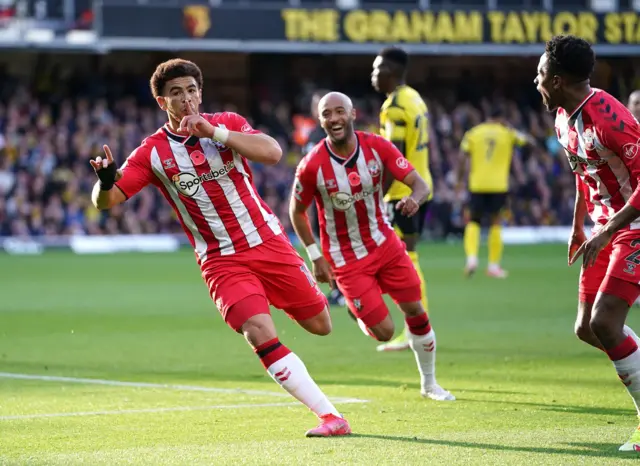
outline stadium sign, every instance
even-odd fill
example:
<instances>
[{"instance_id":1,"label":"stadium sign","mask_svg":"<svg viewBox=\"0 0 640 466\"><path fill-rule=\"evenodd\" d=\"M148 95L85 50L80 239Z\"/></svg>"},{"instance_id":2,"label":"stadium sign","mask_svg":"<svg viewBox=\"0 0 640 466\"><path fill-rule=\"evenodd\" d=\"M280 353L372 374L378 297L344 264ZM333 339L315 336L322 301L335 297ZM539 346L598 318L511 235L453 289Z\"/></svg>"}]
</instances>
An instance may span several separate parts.
<instances>
[{"instance_id":1,"label":"stadium sign","mask_svg":"<svg viewBox=\"0 0 640 466\"><path fill-rule=\"evenodd\" d=\"M103 7L101 30L104 43L108 48L133 49L222 50L256 52L266 51L293 52L369 53L376 52L383 43L403 44L413 53L436 54L450 53L487 54L540 53L542 44L555 34L566 33L576 34L592 42L599 54L640 55L640 16L635 12L596 13L589 11L559 11L551 13L542 11L487 11L467 10L433 11L399 9L375 10L357 9L344 11L330 8L309 9L291 8L281 9L259 8L217 8L200 5L183 7L147 7L139 5L107 5Z\"/></svg>"}]
</instances>

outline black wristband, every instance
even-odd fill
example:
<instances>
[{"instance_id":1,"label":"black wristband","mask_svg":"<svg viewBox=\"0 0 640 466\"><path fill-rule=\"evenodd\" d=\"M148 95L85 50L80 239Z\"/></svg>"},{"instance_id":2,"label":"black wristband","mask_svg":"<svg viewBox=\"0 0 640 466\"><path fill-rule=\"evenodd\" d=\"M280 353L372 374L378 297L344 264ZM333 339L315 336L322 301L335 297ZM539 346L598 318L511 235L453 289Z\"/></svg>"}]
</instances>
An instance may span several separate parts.
<instances>
[{"instance_id":1,"label":"black wristband","mask_svg":"<svg viewBox=\"0 0 640 466\"><path fill-rule=\"evenodd\" d=\"M113 187L115 182L111 182L109 183L102 181L100 181L100 190L104 191L108 191Z\"/></svg>"},{"instance_id":2,"label":"black wristband","mask_svg":"<svg viewBox=\"0 0 640 466\"><path fill-rule=\"evenodd\" d=\"M117 172L117 167L115 163L107 164L107 167L97 170L96 173L100 181L100 189L106 191L110 190L114 185Z\"/></svg>"}]
</instances>

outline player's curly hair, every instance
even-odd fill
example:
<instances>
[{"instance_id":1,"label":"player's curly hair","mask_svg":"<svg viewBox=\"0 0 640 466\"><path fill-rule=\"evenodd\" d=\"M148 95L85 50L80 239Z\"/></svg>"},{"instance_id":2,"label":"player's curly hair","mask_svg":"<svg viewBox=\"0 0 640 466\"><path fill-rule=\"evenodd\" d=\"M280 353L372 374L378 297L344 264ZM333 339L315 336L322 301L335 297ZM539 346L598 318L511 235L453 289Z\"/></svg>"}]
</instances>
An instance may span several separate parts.
<instances>
[{"instance_id":1,"label":"player's curly hair","mask_svg":"<svg viewBox=\"0 0 640 466\"><path fill-rule=\"evenodd\" d=\"M150 87L154 98L162 95L167 82L177 78L186 77L192 77L195 79L199 89L203 88L203 77L201 69L194 63L190 61L182 59L171 59L158 65L150 80Z\"/></svg>"},{"instance_id":2,"label":"player's curly hair","mask_svg":"<svg viewBox=\"0 0 640 466\"><path fill-rule=\"evenodd\" d=\"M399 47L387 47L380 51L379 56L380 56L387 61L395 64L400 72L405 73L409 65L409 55L406 51Z\"/></svg>"},{"instance_id":3,"label":"player's curly hair","mask_svg":"<svg viewBox=\"0 0 640 466\"><path fill-rule=\"evenodd\" d=\"M595 67L595 54L590 44L585 40L576 36L570 35L558 35L549 40L546 44L545 50L548 60L549 69L556 74L563 74L573 78L579 81L583 81L589 79Z\"/></svg>"}]
</instances>

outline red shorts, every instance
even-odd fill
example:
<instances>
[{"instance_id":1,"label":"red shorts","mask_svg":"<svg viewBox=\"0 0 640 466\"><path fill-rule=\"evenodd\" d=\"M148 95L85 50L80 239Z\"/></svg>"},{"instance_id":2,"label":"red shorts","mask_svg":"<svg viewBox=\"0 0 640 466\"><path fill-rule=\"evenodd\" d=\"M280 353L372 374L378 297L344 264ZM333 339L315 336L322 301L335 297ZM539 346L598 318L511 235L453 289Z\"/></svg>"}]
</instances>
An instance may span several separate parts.
<instances>
[{"instance_id":1,"label":"red shorts","mask_svg":"<svg viewBox=\"0 0 640 466\"><path fill-rule=\"evenodd\" d=\"M369 313L374 311L378 313L380 308L386 309L382 294L389 294L396 303L420 302L421 298L421 283L418 275L403 243L394 234L387 237L386 241L372 253L357 262L334 270L337 284L344 295L349 308L354 315L363 320ZM386 317L386 312L378 320L377 324Z\"/></svg>"},{"instance_id":2,"label":"red shorts","mask_svg":"<svg viewBox=\"0 0 640 466\"><path fill-rule=\"evenodd\" d=\"M607 246L599 254L594 265L586 269L582 267L579 284L579 298L581 302L593 303L598 292L614 295L626 301L631 306L640 294L640 231L624 231L615 235Z\"/></svg>"},{"instance_id":3,"label":"red shorts","mask_svg":"<svg viewBox=\"0 0 640 466\"><path fill-rule=\"evenodd\" d=\"M288 240L281 234L255 247L229 256L215 257L203 265L202 275L209 289L211 296L227 324L237 332L251 316L270 312L268 308L256 308L232 307L237 303L250 296L256 295L263 296L273 306L283 310L294 320L305 320L320 314L327 306L327 301L305 263Z\"/></svg>"}]
</instances>

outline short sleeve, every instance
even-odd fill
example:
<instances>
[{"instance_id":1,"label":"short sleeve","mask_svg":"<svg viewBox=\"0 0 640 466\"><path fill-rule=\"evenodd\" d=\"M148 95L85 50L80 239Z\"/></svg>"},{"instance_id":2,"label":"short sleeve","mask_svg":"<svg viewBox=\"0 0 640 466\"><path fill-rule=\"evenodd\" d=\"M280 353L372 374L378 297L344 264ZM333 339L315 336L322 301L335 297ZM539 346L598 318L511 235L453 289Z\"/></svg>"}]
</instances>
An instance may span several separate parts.
<instances>
[{"instance_id":1,"label":"short sleeve","mask_svg":"<svg viewBox=\"0 0 640 466\"><path fill-rule=\"evenodd\" d=\"M309 166L309 160L306 156L299 164L296 170L293 194L296 200L307 206L309 206L313 200L317 189L315 177L313 172Z\"/></svg>"},{"instance_id":2,"label":"short sleeve","mask_svg":"<svg viewBox=\"0 0 640 466\"><path fill-rule=\"evenodd\" d=\"M212 122L213 124L220 123L224 124L226 129L233 131L240 132L248 134L261 134L261 131L254 129L243 116L233 112L223 112L219 117L216 122Z\"/></svg>"},{"instance_id":3,"label":"short sleeve","mask_svg":"<svg viewBox=\"0 0 640 466\"><path fill-rule=\"evenodd\" d=\"M153 171L150 164L150 158L148 149L141 146L131 153L121 168L123 176L115 184L123 193L129 199L153 181Z\"/></svg>"},{"instance_id":4,"label":"short sleeve","mask_svg":"<svg viewBox=\"0 0 640 466\"><path fill-rule=\"evenodd\" d=\"M395 179L401 181L405 179L408 174L414 170L413 166L395 146L395 145L383 138L378 136L372 136L372 146L376 151L386 169L389 170Z\"/></svg>"},{"instance_id":5,"label":"short sleeve","mask_svg":"<svg viewBox=\"0 0 640 466\"><path fill-rule=\"evenodd\" d=\"M407 135L407 124L406 113L402 108L391 106L385 110L386 116L384 126L384 135L386 139L395 143L404 143Z\"/></svg>"},{"instance_id":6,"label":"short sleeve","mask_svg":"<svg viewBox=\"0 0 640 466\"><path fill-rule=\"evenodd\" d=\"M469 153L471 149L471 147L470 133L468 130L464 135L460 144L460 148L462 152Z\"/></svg>"},{"instance_id":7,"label":"short sleeve","mask_svg":"<svg viewBox=\"0 0 640 466\"><path fill-rule=\"evenodd\" d=\"M520 147L527 145L528 141L528 140L527 136L523 133L517 130L512 129L513 138L515 146Z\"/></svg>"}]
</instances>

